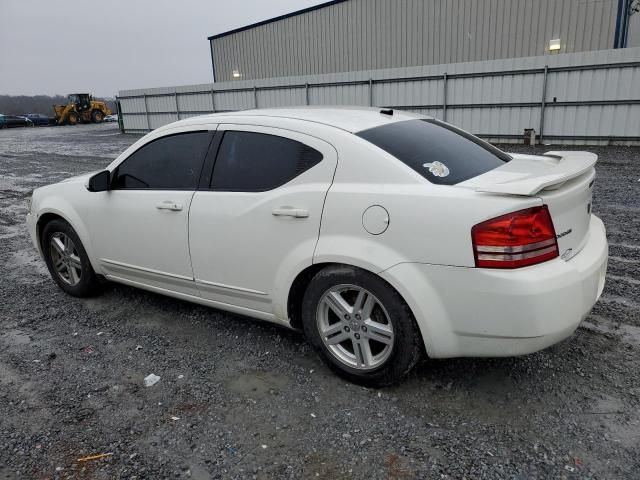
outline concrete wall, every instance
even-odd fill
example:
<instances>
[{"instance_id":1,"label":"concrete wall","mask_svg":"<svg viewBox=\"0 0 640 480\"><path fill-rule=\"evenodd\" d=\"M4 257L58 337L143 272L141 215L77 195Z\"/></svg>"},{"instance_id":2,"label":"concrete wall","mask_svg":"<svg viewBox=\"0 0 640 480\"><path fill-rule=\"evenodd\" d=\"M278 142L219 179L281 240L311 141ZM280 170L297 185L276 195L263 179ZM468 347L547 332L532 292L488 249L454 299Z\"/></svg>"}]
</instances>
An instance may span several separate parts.
<instances>
[{"instance_id":1,"label":"concrete wall","mask_svg":"<svg viewBox=\"0 0 640 480\"><path fill-rule=\"evenodd\" d=\"M640 48L622 49L498 60L330 74L123 91L118 93L125 132L143 132L177 120L210 112L299 105L353 105L390 107L418 112L442 119L496 142L521 142L524 128L534 128L539 135L542 129L544 143L603 144L613 142L640 143Z\"/></svg>"},{"instance_id":2,"label":"concrete wall","mask_svg":"<svg viewBox=\"0 0 640 480\"><path fill-rule=\"evenodd\" d=\"M578 52L613 48L618 0L347 0L333 3L328 6L210 39L216 81L234 81L233 70L239 71L242 80L451 63L544 55L548 52L549 40L561 39L561 53Z\"/></svg>"}]
</instances>

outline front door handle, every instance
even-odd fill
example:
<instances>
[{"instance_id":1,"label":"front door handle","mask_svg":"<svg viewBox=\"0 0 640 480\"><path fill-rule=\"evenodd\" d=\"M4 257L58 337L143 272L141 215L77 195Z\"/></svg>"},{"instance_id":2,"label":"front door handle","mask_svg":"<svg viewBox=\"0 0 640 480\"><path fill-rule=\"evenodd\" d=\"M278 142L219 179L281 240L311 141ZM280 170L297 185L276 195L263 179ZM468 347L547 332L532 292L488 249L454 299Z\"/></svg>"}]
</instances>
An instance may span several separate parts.
<instances>
[{"instance_id":1,"label":"front door handle","mask_svg":"<svg viewBox=\"0 0 640 480\"><path fill-rule=\"evenodd\" d=\"M297 218L306 218L310 216L308 210L304 209L287 206L276 208L271 213L275 216L287 216Z\"/></svg>"},{"instance_id":2,"label":"front door handle","mask_svg":"<svg viewBox=\"0 0 640 480\"><path fill-rule=\"evenodd\" d=\"M156 205L156 208L160 210L164 210L179 211L183 209L182 205L173 201L165 201Z\"/></svg>"}]
</instances>

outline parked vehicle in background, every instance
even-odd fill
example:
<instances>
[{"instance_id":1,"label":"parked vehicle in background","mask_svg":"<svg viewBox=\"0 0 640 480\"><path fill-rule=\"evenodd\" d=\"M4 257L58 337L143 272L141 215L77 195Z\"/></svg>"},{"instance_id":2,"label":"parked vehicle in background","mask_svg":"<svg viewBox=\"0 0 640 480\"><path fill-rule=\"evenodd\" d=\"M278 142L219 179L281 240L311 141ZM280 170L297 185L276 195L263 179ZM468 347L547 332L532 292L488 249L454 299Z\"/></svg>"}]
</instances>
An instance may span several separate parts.
<instances>
[{"instance_id":1,"label":"parked vehicle in background","mask_svg":"<svg viewBox=\"0 0 640 480\"><path fill-rule=\"evenodd\" d=\"M59 288L74 296L88 296L99 286L98 277L303 330L308 339L330 368L349 380L371 386L387 385L401 379L417 362L423 352L434 358L469 356L514 356L541 350L571 335L595 304L604 287L608 250L604 223L590 212L597 156L587 152L549 152L541 156L509 154L449 124L429 117L391 110L320 108L293 108L237 112L194 117L163 126L137 141L101 172L88 174L34 190L26 220L34 243Z\"/></svg>"},{"instance_id":2,"label":"parked vehicle in background","mask_svg":"<svg viewBox=\"0 0 640 480\"><path fill-rule=\"evenodd\" d=\"M46 115L37 113L32 113L22 116L32 121L35 126L46 126L55 124L55 119Z\"/></svg>"},{"instance_id":3,"label":"parked vehicle in background","mask_svg":"<svg viewBox=\"0 0 640 480\"><path fill-rule=\"evenodd\" d=\"M6 115L0 114L0 129L6 128L17 127L27 127L35 125L30 119L24 117L12 115Z\"/></svg>"},{"instance_id":4,"label":"parked vehicle in background","mask_svg":"<svg viewBox=\"0 0 640 480\"><path fill-rule=\"evenodd\" d=\"M109 115L104 118L104 122L118 122L118 115L116 114L111 114L113 115Z\"/></svg>"}]
</instances>

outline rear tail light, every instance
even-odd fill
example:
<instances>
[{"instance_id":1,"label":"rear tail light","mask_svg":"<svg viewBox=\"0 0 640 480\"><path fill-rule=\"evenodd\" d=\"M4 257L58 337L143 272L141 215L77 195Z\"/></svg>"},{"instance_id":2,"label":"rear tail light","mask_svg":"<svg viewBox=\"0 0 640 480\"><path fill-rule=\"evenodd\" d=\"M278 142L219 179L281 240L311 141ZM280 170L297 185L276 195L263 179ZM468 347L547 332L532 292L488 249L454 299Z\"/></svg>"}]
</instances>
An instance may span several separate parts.
<instances>
[{"instance_id":1,"label":"rear tail light","mask_svg":"<svg viewBox=\"0 0 640 480\"><path fill-rule=\"evenodd\" d=\"M518 211L497 217L473 226L471 233L476 266L484 268L501 268L510 269L537 264L557 257L559 253L554 226L547 205Z\"/></svg>"}]
</instances>

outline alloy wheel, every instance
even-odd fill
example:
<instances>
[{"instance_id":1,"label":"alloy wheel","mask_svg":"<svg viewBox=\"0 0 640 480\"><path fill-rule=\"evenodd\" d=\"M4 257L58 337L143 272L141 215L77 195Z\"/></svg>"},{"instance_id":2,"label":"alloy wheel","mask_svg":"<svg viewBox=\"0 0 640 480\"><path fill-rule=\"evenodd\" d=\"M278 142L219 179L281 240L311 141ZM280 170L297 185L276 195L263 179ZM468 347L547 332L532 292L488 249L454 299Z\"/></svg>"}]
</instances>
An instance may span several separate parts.
<instances>
[{"instance_id":1,"label":"alloy wheel","mask_svg":"<svg viewBox=\"0 0 640 480\"><path fill-rule=\"evenodd\" d=\"M316 320L319 333L323 343L332 355L344 365L360 370L372 370L382 365L390 356L393 348L394 340L394 329L389 315L380 300L367 290L355 285L338 285L326 291L322 296L318 305Z\"/></svg>"},{"instance_id":2,"label":"alloy wheel","mask_svg":"<svg viewBox=\"0 0 640 480\"><path fill-rule=\"evenodd\" d=\"M60 279L68 285L75 286L80 282L82 273L82 263L76 247L72 239L64 233L60 232L56 232L51 236L50 243L50 252L53 267Z\"/></svg>"}]
</instances>

